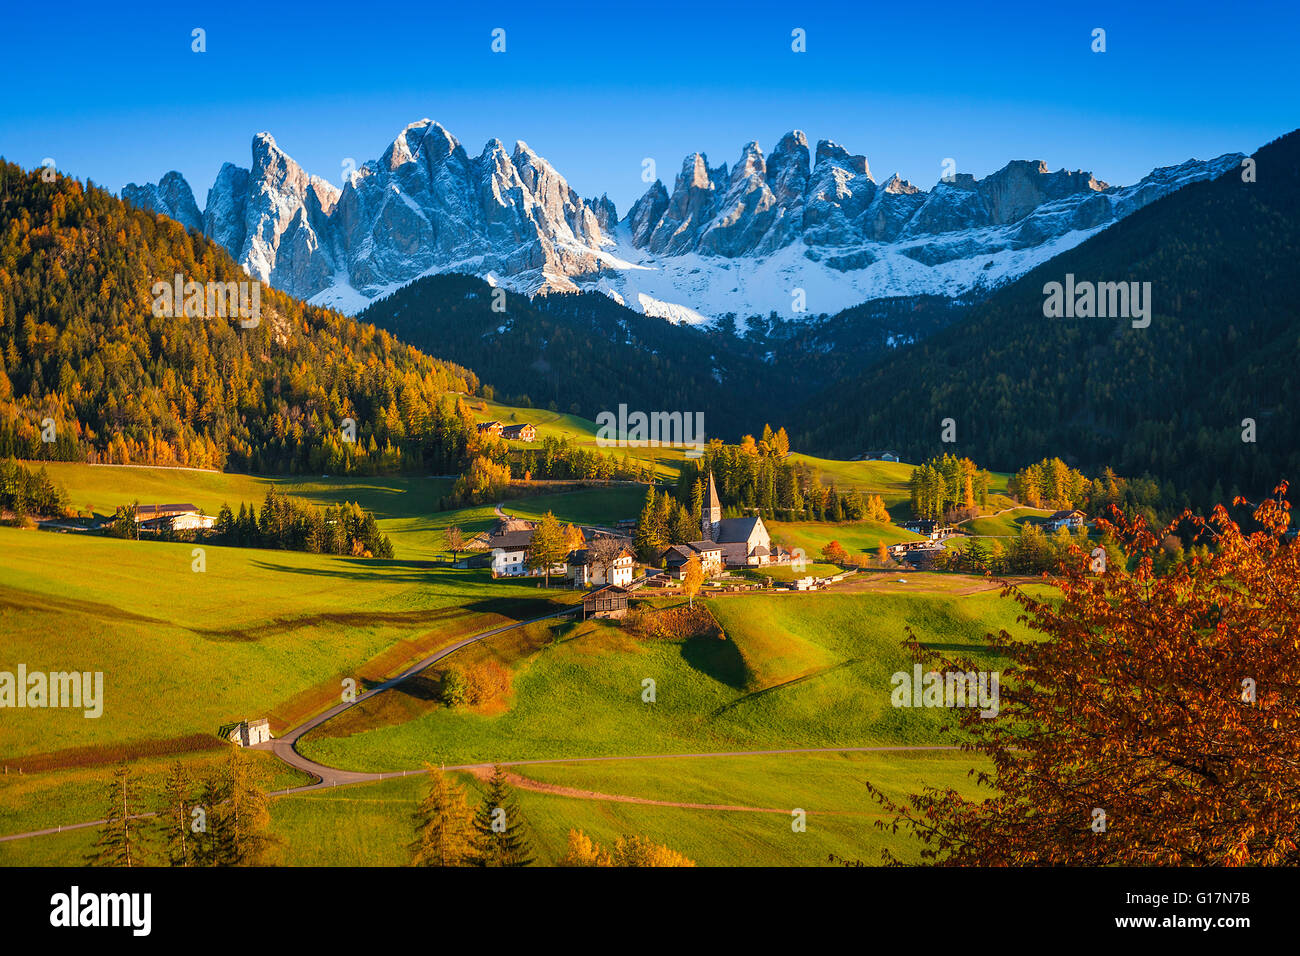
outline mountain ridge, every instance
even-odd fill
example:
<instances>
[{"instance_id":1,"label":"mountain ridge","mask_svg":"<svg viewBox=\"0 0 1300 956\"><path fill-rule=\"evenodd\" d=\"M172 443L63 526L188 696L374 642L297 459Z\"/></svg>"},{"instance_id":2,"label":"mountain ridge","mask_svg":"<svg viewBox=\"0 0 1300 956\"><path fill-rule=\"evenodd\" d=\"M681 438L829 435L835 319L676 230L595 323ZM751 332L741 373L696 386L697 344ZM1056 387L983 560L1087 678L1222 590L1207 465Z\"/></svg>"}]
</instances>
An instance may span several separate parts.
<instances>
[{"instance_id":1,"label":"mountain ridge","mask_svg":"<svg viewBox=\"0 0 1300 956\"><path fill-rule=\"evenodd\" d=\"M865 448L889 447L914 460L951 450L999 470L1052 455L1089 470L1107 466L1132 477L1148 472L1175 483L1187 502L1223 501L1223 492L1262 496L1281 478L1295 480L1300 468L1300 430L1294 369L1300 361L1300 274L1294 267L1300 255L1300 129L1265 145L1253 154L1255 178L1236 170L1164 197L1079 247L1021 277L928 338L894 351L805 404L790 427L792 438L828 456L846 456ZM1068 273L1088 281L1145 282L1152 291L1149 327L1122 318L1047 318L1043 307L1047 283L1063 281ZM955 422L956 443L943 442L942 421Z\"/></svg>"},{"instance_id":2,"label":"mountain ridge","mask_svg":"<svg viewBox=\"0 0 1300 956\"><path fill-rule=\"evenodd\" d=\"M790 131L767 156L755 140L745 145L735 166L714 165L699 151L686 157L670 191L657 178L621 219L609 198L584 200L549 162L519 140L512 151L492 138L474 158L443 125L424 118L406 126L381 154L348 174L341 188L303 170L266 132L253 137L251 166L222 165L200 215L189 184L174 170L156 184L126 185L122 198L201 230L220 244L253 276L305 300L352 314L422 275L452 272L474 274L517 292L597 291L644 314L697 324L731 316L830 314L874 298L904 295L982 296L1148 203L1190 183L1217 176L1244 158L1237 153L1158 169L1129 187L1111 186L1082 171L1050 170L1041 160L1015 160L983 179L955 171L927 192L895 175L877 184L866 158L824 138L812 150L801 130Z\"/></svg>"}]
</instances>

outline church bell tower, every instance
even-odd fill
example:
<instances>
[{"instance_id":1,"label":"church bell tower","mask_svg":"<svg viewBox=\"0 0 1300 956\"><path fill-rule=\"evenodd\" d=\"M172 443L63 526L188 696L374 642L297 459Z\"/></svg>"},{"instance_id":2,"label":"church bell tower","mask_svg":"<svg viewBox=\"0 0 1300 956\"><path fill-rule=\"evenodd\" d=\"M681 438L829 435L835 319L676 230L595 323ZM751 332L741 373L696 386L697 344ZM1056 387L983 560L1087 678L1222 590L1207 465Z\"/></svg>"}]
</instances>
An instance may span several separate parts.
<instances>
[{"instance_id":1,"label":"church bell tower","mask_svg":"<svg viewBox=\"0 0 1300 956\"><path fill-rule=\"evenodd\" d=\"M701 524L702 540L717 541L716 535L722 515L722 509L713 474L710 472L707 494L701 516Z\"/></svg>"}]
</instances>

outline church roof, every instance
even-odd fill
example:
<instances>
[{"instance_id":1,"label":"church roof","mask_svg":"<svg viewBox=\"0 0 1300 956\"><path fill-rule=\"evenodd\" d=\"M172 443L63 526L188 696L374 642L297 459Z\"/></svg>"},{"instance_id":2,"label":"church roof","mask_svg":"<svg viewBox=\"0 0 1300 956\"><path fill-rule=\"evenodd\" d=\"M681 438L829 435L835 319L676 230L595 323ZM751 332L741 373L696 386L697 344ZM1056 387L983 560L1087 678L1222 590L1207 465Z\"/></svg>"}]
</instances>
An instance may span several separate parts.
<instances>
[{"instance_id":1,"label":"church roof","mask_svg":"<svg viewBox=\"0 0 1300 956\"><path fill-rule=\"evenodd\" d=\"M747 541L757 525L761 523L761 518L757 516L735 518L726 518L719 520L717 532L717 539L719 543Z\"/></svg>"}]
</instances>

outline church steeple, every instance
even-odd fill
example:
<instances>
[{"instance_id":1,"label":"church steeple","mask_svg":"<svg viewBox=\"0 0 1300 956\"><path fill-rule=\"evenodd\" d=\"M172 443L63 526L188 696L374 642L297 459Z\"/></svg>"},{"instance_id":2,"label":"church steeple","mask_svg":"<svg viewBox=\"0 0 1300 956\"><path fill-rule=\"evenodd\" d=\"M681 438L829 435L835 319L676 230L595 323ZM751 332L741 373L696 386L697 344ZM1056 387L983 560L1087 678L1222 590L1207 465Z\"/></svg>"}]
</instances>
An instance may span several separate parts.
<instances>
[{"instance_id":1,"label":"church steeple","mask_svg":"<svg viewBox=\"0 0 1300 956\"><path fill-rule=\"evenodd\" d=\"M722 516L722 510L714 476L710 471L707 496L701 515L701 523L702 539L716 541L717 528Z\"/></svg>"}]
</instances>

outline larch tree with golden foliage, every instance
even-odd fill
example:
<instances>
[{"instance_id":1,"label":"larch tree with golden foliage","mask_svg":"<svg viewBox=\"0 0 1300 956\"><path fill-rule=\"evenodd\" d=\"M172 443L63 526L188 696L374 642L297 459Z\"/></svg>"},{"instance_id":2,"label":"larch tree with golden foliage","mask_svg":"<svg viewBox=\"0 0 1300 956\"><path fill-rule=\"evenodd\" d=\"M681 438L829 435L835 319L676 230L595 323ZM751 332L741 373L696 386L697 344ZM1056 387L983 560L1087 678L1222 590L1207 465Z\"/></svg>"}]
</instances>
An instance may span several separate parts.
<instances>
[{"instance_id":1,"label":"larch tree with golden foliage","mask_svg":"<svg viewBox=\"0 0 1300 956\"><path fill-rule=\"evenodd\" d=\"M1221 505L1206 520L1187 513L1156 534L1141 517L1128 519L1114 510L1098 526L1114 535L1127 561L1104 560L1075 548L1051 581L1060 594L1040 599L1008 585L1033 636L989 635L992 650L1011 664L1003 669L998 715L984 720L976 709L958 711L971 750L988 756L993 769L976 774L990 795L970 799L949 788L930 788L898 805L872 786L873 797L896 816L884 829L908 832L922 842L922 860L949 865L1296 865L1300 858L1300 547L1286 533L1289 509L1285 483L1253 511L1254 530L1244 532ZM1161 541L1180 526L1211 547L1155 574ZM938 670L980 670L978 663L945 660L912 642L915 650Z\"/></svg>"},{"instance_id":2,"label":"larch tree with golden foliage","mask_svg":"<svg viewBox=\"0 0 1300 956\"><path fill-rule=\"evenodd\" d=\"M530 570L543 572L546 586L549 586L549 577L553 567L564 560L570 550L566 541L564 530L552 513L548 511L534 529L527 555L526 564Z\"/></svg>"},{"instance_id":3,"label":"larch tree with golden foliage","mask_svg":"<svg viewBox=\"0 0 1300 956\"><path fill-rule=\"evenodd\" d=\"M472 852L472 815L463 790L447 777L441 769L426 764L430 782L428 791L416 811L417 837L411 846L413 866L469 866Z\"/></svg>"},{"instance_id":4,"label":"larch tree with golden foliage","mask_svg":"<svg viewBox=\"0 0 1300 956\"><path fill-rule=\"evenodd\" d=\"M704 581L704 572L698 555L691 555L683 567L682 588L684 593L688 598L688 605L693 608L693 598L700 590Z\"/></svg>"},{"instance_id":5,"label":"larch tree with golden foliage","mask_svg":"<svg viewBox=\"0 0 1300 956\"><path fill-rule=\"evenodd\" d=\"M566 855L557 862L558 866L579 867L695 867L696 863L680 853L646 838L635 836L618 838L611 853L580 830L569 830Z\"/></svg>"}]
</instances>

